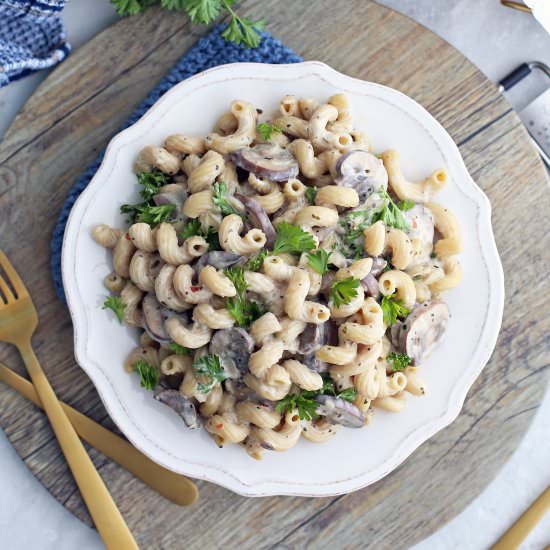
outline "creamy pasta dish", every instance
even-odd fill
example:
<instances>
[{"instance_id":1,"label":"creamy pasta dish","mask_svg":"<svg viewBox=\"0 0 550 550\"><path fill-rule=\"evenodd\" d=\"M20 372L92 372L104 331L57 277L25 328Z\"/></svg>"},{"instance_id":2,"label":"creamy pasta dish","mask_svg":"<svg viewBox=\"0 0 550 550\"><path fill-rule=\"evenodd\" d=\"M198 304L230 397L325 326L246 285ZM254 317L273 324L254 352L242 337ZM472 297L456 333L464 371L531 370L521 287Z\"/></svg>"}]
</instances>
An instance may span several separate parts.
<instances>
[{"instance_id":1,"label":"creamy pasta dish","mask_svg":"<svg viewBox=\"0 0 550 550\"><path fill-rule=\"evenodd\" d=\"M440 168L421 181L409 181L402 173L398 151L390 150L375 153L365 132L354 127L347 96L337 93L322 104L312 98L284 97L271 117L247 101L234 100L207 137L178 134L167 137L163 145L146 146L134 162L141 197L138 203L121 205L128 224L124 229L100 225L93 229L94 240L113 251L113 272L104 279L110 294L104 303L124 324L142 329L139 346L128 357L124 368L139 375L141 386L153 391L154 398L173 409L189 429L205 428L218 446L239 442L253 458L260 459L265 451L284 451L295 445L301 436L312 442L327 442L341 427L360 428L369 424L376 409L396 413L406 407L407 395L420 396L426 392L418 367L444 337L450 312L440 295L461 281L461 233L457 220L447 207L434 201L434 197L448 182L448 173Z\"/></svg>"}]
</instances>

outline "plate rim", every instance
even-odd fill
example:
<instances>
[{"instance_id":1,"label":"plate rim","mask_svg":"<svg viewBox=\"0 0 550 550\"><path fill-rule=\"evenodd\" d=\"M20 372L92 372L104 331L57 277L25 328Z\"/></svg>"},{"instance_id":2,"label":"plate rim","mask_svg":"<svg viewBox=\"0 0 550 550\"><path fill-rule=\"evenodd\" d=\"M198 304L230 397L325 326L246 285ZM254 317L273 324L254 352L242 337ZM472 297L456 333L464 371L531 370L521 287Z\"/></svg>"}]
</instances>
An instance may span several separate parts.
<instances>
[{"instance_id":1,"label":"plate rim","mask_svg":"<svg viewBox=\"0 0 550 550\"><path fill-rule=\"evenodd\" d=\"M292 64L235 63L217 66L186 79L170 89L135 123L115 135L110 141L98 170L72 207L63 237L62 256L62 277L74 331L75 360L91 379L109 415L133 445L152 460L167 468L192 477L215 483L244 496L261 496L284 495L319 497L340 495L358 490L379 480L395 469L423 443L455 420L461 410L468 391L489 360L495 346L501 327L505 295L503 271L491 224L491 205L488 198L469 174L458 148L446 130L425 108L405 94L392 88L346 75L319 61L308 61ZM71 250L75 253L78 231L85 210L77 217L92 189L100 184L102 172L133 132L145 125L155 112L190 83L210 78L215 73L237 71L241 69L255 71L316 70L315 75L323 77L331 84L341 88L334 80L351 82L356 86L373 86L399 98L423 116L444 140L443 146L461 173L461 181L468 182L467 195L477 206L476 234L486 266L489 286L488 316L492 316L494 323L488 323L473 354L475 369L471 366L458 377L453 386L445 413L432 418L400 441L384 467L379 466L349 480L337 480L332 488L330 482L306 484L309 489L284 481L267 480L249 483L226 471L207 465L176 468L149 452L127 427L129 423L119 417L121 406L114 407L111 401L113 393L117 398L111 383L102 371L97 369L82 343L87 339L88 320L85 311L85 305L76 290L76 279L70 277Z\"/></svg>"}]
</instances>

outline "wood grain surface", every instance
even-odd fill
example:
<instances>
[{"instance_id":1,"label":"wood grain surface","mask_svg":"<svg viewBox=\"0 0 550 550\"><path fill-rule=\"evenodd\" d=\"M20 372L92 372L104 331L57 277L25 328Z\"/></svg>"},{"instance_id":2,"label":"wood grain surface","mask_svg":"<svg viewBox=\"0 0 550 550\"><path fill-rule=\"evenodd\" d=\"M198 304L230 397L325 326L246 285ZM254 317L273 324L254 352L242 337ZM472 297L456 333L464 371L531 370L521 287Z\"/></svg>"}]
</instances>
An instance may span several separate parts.
<instances>
[{"instance_id":1,"label":"wood grain surface","mask_svg":"<svg viewBox=\"0 0 550 550\"><path fill-rule=\"evenodd\" d=\"M546 214L550 209L546 173L517 116L492 85L466 58L426 29L403 16L366 0L319 0L308 2L243 1L242 12L267 18L269 31L306 59L318 59L347 74L398 88L421 103L445 126L459 146L470 173L492 200L494 231L505 270L507 296L502 330L493 357L471 390L459 419L419 448L400 468L373 486L345 496L315 499L283 497L254 499L240 497L215 485L199 481L200 501L191 508L181 508L166 501L95 450L90 453L142 548L153 548L405 548L434 532L466 507L494 477L524 435L545 391L549 368L548 316L540 304L548 299L543 262L550 248L550 233ZM39 310L40 324L33 344L56 392L69 404L115 430L90 381L74 362L72 329L69 314L55 296L49 269L49 244L54 222L69 189L139 102L206 29L190 28L184 16L153 10L139 17L119 21L77 51L48 77L20 113L0 146L0 245L23 276ZM66 508L90 525L90 519L43 413L10 390L0 385L0 424L29 469ZM0 343L0 358L20 372L25 372L16 351Z\"/></svg>"}]
</instances>

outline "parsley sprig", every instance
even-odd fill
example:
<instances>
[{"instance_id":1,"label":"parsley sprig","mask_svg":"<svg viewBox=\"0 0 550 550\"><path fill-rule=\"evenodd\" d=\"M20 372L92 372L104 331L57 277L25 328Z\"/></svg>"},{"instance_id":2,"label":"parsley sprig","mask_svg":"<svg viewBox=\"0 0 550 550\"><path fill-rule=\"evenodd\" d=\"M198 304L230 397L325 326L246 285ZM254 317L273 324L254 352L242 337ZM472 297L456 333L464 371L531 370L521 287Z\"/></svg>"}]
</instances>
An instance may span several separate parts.
<instances>
[{"instance_id":1,"label":"parsley sprig","mask_svg":"<svg viewBox=\"0 0 550 550\"><path fill-rule=\"evenodd\" d=\"M328 252L323 249L319 249L314 252L307 253L307 260L310 267L320 275L322 275L329 270L328 265L330 257L333 252Z\"/></svg>"},{"instance_id":2,"label":"parsley sprig","mask_svg":"<svg viewBox=\"0 0 550 550\"><path fill-rule=\"evenodd\" d=\"M312 420L319 416L316 411L319 405L315 398L321 395L329 395L351 402L355 400L356 394L355 388L347 388L340 392L337 391L333 381L327 373L323 373L323 386L320 390L314 391L301 391L297 393L287 395L281 400L277 402L276 410L284 415L288 411L297 410L299 418L303 420Z\"/></svg>"},{"instance_id":3,"label":"parsley sprig","mask_svg":"<svg viewBox=\"0 0 550 550\"><path fill-rule=\"evenodd\" d=\"M384 296L383 297L380 304L383 314L383 319L387 326L390 326L396 323L398 317L406 317L410 312L410 310L404 306L401 300L396 299L396 293Z\"/></svg>"},{"instance_id":4,"label":"parsley sprig","mask_svg":"<svg viewBox=\"0 0 550 550\"><path fill-rule=\"evenodd\" d=\"M124 316L124 311L127 306L119 296L110 296L106 298L106 299L103 305L102 309L110 309L113 311L120 323L122 323Z\"/></svg>"},{"instance_id":5,"label":"parsley sprig","mask_svg":"<svg viewBox=\"0 0 550 550\"><path fill-rule=\"evenodd\" d=\"M248 260L247 264L245 265L245 269L249 271L258 271L261 269L264 260L268 254L268 251L264 249L264 250L260 251L257 255L252 258Z\"/></svg>"},{"instance_id":6,"label":"parsley sprig","mask_svg":"<svg viewBox=\"0 0 550 550\"><path fill-rule=\"evenodd\" d=\"M230 17L227 28L223 31L222 36L225 40L243 45L248 48L256 48L260 43L262 38L260 33L264 30L265 24L263 20L252 21L248 18L239 16L232 7L236 0L110 0L118 14L122 16L128 16L136 15L142 12L148 7L154 5L159 5L166 9L176 11L184 11L189 17L193 24L211 24L222 12L227 11Z\"/></svg>"},{"instance_id":7,"label":"parsley sprig","mask_svg":"<svg viewBox=\"0 0 550 550\"><path fill-rule=\"evenodd\" d=\"M140 383L141 387L149 390L153 390L158 384L159 380L159 371L156 367L152 366L144 361L140 360L135 363L135 369L138 373L140 377Z\"/></svg>"},{"instance_id":8,"label":"parsley sprig","mask_svg":"<svg viewBox=\"0 0 550 550\"><path fill-rule=\"evenodd\" d=\"M234 207L228 200L227 186L224 181L214 183L213 188L213 195L212 200L215 206L217 206L220 211L222 215L236 214L242 216L243 214L234 208Z\"/></svg>"},{"instance_id":9,"label":"parsley sprig","mask_svg":"<svg viewBox=\"0 0 550 550\"><path fill-rule=\"evenodd\" d=\"M248 286L244 276L244 269L241 267L231 267L224 270L224 274L233 282L237 292L236 296L227 298L225 306L235 320L238 325L242 327L246 327L266 313L266 307L257 302L246 298L246 290Z\"/></svg>"},{"instance_id":10,"label":"parsley sprig","mask_svg":"<svg viewBox=\"0 0 550 550\"><path fill-rule=\"evenodd\" d=\"M273 133L281 133L281 129L274 125L264 122L257 125L257 130L262 140L267 141L271 140Z\"/></svg>"},{"instance_id":11,"label":"parsley sprig","mask_svg":"<svg viewBox=\"0 0 550 550\"><path fill-rule=\"evenodd\" d=\"M309 204L313 205L315 204L315 200L318 190L319 189L315 186L311 186L307 188L305 192L306 199L308 200Z\"/></svg>"},{"instance_id":12,"label":"parsley sprig","mask_svg":"<svg viewBox=\"0 0 550 550\"><path fill-rule=\"evenodd\" d=\"M335 280L330 291L330 297L332 300L335 307L339 307L342 305L347 305L353 298L357 297L357 289L361 281L350 276L344 279Z\"/></svg>"},{"instance_id":13,"label":"parsley sprig","mask_svg":"<svg viewBox=\"0 0 550 550\"><path fill-rule=\"evenodd\" d=\"M308 252L312 250L316 247L314 236L300 228L286 222L282 222L277 225L277 238L274 246L273 253L275 255L283 253L297 253Z\"/></svg>"},{"instance_id":14,"label":"parsley sprig","mask_svg":"<svg viewBox=\"0 0 550 550\"><path fill-rule=\"evenodd\" d=\"M141 186L140 195L144 200L140 203L136 204L123 204L120 208L120 212L129 215L129 223L141 222L146 223L154 227L164 221L168 220L176 208L176 205L171 204L155 206L154 197L159 191L161 187L168 184L172 181L171 177L154 168L151 172L141 172L138 176L138 182Z\"/></svg>"},{"instance_id":15,"label":"parsley sprig","mask_svg":"<svg viewBox=\"0 0 550 550\"><path fill-rule=\"evenodd\" d=\"M405 369L412 361L411 357L404 353L391 352L387 357L387 361L390 365L393 371L401 371Z\"/></svg>"},{"instance_id":16,"label":"parsley sprig","mask_svg":"<svg viewBox=\"0 0 550 550\"><path fill-rule=\"evenodd\" d=\"M199 218L188 220L180 232L179 237L183 240L193 236L203 236L208 243L209 247L209 251L221 250L221 246L219 242L219 235L212 226L205 231L203 230Z\"/></svg>"},{"instance_id":17,"label":"parsley sprig","mask_svg":"<svg viewBox=\"0 0 550 550\"><path fill-rule=\"evenodd\" d=\"M211 355L206 355L198 359L193 365L194 373L198 376L204 377L207 381L198 383L197 388L201 393L206 394L219 382L221 382L226 379L226 374L221 365L220 359L218 355L213 354Z\"/></svg>"},{"instance_id":18,"label":"parsley sprig","mask_svg":"<svg viewBox=\"0 0 550 550\"><path fill-rule=\"evenodd\" d=\"M372 224L379 220L383 222L386 227L394 227L406 231L410 231L410 227L401 210L393 201L390 196L386 191L382 190L379 194L383 201L382 207L379 210L372 218ZM404 206L408 206L407 202Z\"/></svg>"},{"instance_id":19,"label":"parsley sprig","mask_svg":"<svg viewBox=\"0 0 550 550\"><path fill-rule=\"evenodd\" d=\"M174 342L173 342L168 345L168 349L174 353L174 354L179 355L185 356L186 355L192 355L194 351L190 349L180 345Z\"/></svg>"}]
</instances>

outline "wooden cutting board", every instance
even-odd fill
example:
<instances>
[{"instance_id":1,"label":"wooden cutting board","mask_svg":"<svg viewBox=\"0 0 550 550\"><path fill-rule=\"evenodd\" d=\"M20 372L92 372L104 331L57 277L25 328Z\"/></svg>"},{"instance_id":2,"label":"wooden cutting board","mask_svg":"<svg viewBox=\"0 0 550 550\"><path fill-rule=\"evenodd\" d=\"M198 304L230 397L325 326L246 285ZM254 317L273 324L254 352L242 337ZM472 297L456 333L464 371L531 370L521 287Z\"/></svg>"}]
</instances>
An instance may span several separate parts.
<instances>
[{"instance_id":1,"label":"wooden cutting board","mask_svg":"<svg viewBox=\"0 0 550 550\"><path fill-rule=\"evenodd\" d=\"M183 509L164 500L121 468L91 449L92 456L142 548L355 548L360 547L405 548L432 533L458 514L483 490L514 451L526 431L545 391L549 367L546 270L542 264L550 249L548 218L550 207L546 173L517 116L495 88L466 58L431 32L402 15L366 0L319 0L308 2L244 1L241 12L267 18L269 31L306 59L318 59L349 75L382 83L401 90L421 103L445 126L459 146L471 174L492 200L495 234L505 270L507 295L503 327L493 357L471 390L459 419L418 449L399 469L373 486L345 496L315 499L282 497L257 499L243 498L213 484L198 482L201 494L198 504ZM0 149L0 236L1 246L24 277L40 314L40 327L34 339L36 351L58 395L79 410L114 429L90 381L74 362L72 328L68 312L55 297L49 269L49 244L54 222L69 189L136 106L206 29L190 28L184 16L153 10L143 16L123 20L103 32L64 61L37 90L12 125ZM0 424L29 469L66 508L89 525L90 519L43 413L0 384ZM0 343L0 359L23 373L21 361L13 350Z\"/></svg>"}]
</instances>

